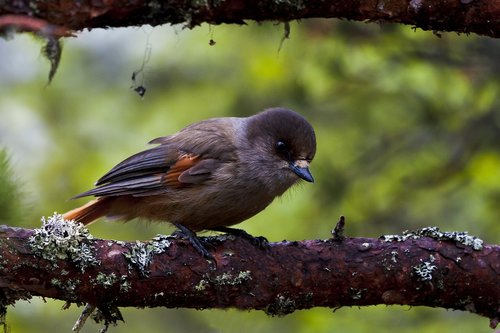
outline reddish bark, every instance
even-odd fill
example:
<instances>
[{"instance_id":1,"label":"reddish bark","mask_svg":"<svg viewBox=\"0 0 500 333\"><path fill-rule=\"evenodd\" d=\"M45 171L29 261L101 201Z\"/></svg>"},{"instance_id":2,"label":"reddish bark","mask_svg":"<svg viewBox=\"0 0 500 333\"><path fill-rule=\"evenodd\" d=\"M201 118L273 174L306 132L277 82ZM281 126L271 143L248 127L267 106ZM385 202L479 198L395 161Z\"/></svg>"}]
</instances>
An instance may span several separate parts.
<instances>
[{"instance_id":1,"label":"reddish bark","mask_svg":"<svg viewBox=\"0 0 500 333\"><path fill-rule=\"evenodd\" d=\"M3 296L3 305L13 304L17 299L35 296L41 296L81 303L89 303L101 308L110 306L216 308L261 309L272 315L284 315L298 309L386 304L438 307L468 311L490 318L491 325L495 326L500 316L500 246L482 245L474 248L448 240L439 240L428 237L412 237L384 239L352 238L271 243L268 249L257 248L244 239L225 236L203 238L215 257L216 265L202 258L187 241L163 236L146 243L130 243L93 239L82 229L64 229L46 226L36 231L2 226L0 230L0 286Z\"/></svg>"},{"instance_id":2,"label":"reddish bark","mask_svg":"<svg viewBox=\"0 0 500 333\"><path fill-rule=\"evenodd\" d=\"M52 1L44 0L35 2L27 0L8 0L0 2L0 15L23 15L44 20L49 24L62 27L62 32L66 29L77 31L85 28L134 26L146 24L154 25L183 23L190 27L206 22L211 24L232 23L242 24L246 20L264 21L268 20L284 22L312 17L335 18L364 21L381 21L407 24L427 30L442 31L453 31L461 33L473 33L494 37L500 37L500 0L354 0L350 1L340 0L325 1L315 0L305 2L299 1L277 1L273 0L261 1L239 0L205 1L190 1L180 0L158 1L120 0L92 1L72 1L68 0Z\"/></svg>"}]
</instances>

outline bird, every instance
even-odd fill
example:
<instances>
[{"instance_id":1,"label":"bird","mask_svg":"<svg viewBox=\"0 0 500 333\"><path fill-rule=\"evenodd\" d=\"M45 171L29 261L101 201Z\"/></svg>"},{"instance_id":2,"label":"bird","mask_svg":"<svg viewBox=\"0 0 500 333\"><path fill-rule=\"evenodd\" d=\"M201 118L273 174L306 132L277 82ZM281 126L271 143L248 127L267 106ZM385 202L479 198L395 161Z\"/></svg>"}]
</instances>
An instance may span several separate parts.
<instances>
[{"instance_id":1,"label":"bird","mask_svg":"<svg viewBox=\"0 0 500 333\"><path fill-rule=\"evenodd\" d=\"M96 198L82 206L62 214L65 220L71 220L87 225L102 217L127 221L136 218L169 222L190 240L193 246L206 258L212 257L195 233L208 230L253 237L242 230L228 227L250 218L266 208L275 198L280 196L288 189L302 180L313 183L314 179L309 169L316 152L316 137L313 127L303 116L289 109L277 107L268 109L248 117L225 117L208 119L189 125L175 134L157 138L149 142L157 146L132 155L115 166L95 183L95 188L75 196L71 199L92 196Z\"/></svg>"}]
</instances>

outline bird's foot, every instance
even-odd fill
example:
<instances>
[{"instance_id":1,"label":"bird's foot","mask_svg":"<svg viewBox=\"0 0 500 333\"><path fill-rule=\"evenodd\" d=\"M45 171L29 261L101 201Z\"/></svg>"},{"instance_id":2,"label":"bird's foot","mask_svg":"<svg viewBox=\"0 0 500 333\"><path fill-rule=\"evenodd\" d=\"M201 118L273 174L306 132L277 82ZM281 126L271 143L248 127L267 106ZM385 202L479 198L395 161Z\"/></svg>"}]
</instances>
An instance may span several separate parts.
<instances>
[{"instance_id":1,"label":"bird's foot","mask_svg":"<svg viewBox=\"0 0 500 333\"><path fill-rule=\"evenodd\" d=\"M269 243L267 239L265 237L261 236L253 236L245 231L241 229L226 227L217 227L215 228L211 228L210 230L214 231L223 232L225 233L234 235L245 239L255 246L259 247L261 249L265 249L269 248Z\"/></svg>"},{"instance_id":2,"label":"bird's foot","mask_svg":"<svg viewBox=\"0 0 500 333\"><path fill-rule=\"evenodd\" d=\"M187 227L181 224L176 223L175 225L178 229L174 234L175 236L179 236L183 238L187 238L193 246L197 251L199 253L206 259L211 261L215 263L215 259L212 254L208 251L203 243L193 231Z\"/></svg>"}]
</instances>

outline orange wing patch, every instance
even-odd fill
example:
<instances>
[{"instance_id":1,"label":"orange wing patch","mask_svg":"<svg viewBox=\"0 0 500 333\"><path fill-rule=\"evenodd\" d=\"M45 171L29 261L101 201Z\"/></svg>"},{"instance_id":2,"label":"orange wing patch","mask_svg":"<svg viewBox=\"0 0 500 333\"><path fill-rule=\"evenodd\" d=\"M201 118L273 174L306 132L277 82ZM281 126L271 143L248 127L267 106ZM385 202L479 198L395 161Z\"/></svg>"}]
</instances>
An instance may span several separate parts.
<instances>
[{"instance_id":1,"label":"orange wing patch","mask_svg":"<svg viewBox=\"0 0 500 333\"><path fill-rule=\"evenodd\" d=\"M186 185L179 181L179 177L183 172L197 164L200 160L200 156L193 154L187 154L187 153L179 156L176 162L170 167L168 171L165 175L163 179L166 185L178 188Z\"/></svg>"}]
</instances>

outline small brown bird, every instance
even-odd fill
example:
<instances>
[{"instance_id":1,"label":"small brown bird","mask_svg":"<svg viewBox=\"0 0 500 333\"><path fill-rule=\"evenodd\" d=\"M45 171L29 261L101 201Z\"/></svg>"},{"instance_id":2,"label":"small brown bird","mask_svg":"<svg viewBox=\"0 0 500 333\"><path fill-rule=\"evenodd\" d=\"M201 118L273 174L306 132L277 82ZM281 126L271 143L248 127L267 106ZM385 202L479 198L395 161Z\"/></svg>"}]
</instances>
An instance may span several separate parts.
<instances>
[{"instance_id":1,"label":"small brown bird","mask_svg":"<svg viewBox=\"0 0 500 333\"><path fill-rule=\"evenodd\" d=\"M175 134L150 141L158 146L135 154L117 165L95 183L97 187L74 197L94 196L98 198L81 207L65 213L63 218L87 224L103 216L129 220L137 217L172 223L188 237L193 245L206 257L211 257L194 232L204 230L229 232L249 237L244 231L226 227L242 222L266 208L272 201L301 179L313 183L313 178L308 168L315 154L316 142L313 127L300 115L284 108L272 108L247 118L230 117L209 119L188 126Z\"/></svg>"}]
</instances>

